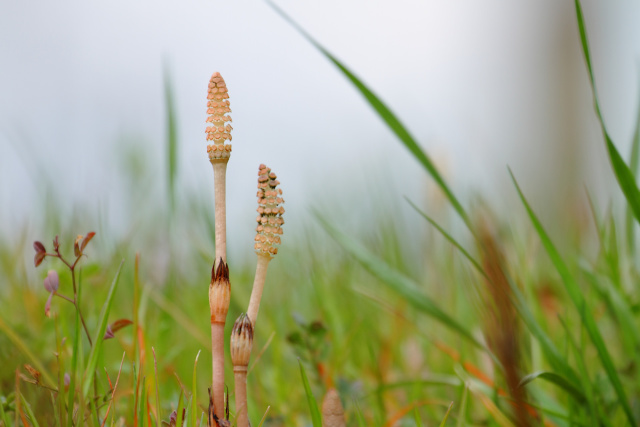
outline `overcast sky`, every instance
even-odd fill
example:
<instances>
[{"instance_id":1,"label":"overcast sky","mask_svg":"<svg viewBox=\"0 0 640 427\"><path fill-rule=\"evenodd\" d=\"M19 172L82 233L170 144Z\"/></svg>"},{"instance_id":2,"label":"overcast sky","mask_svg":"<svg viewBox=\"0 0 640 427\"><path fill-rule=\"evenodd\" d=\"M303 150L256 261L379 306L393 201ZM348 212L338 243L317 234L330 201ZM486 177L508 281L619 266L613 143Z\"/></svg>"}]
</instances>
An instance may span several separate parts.
<instances>
[{"instance_id":1,"label":"overcast sky","mask_svg":"<svg viewBox=\"0 0 640 427\"><path fill-rule=\"evenodd\" d=\"M159 185L164 185L165 108L163 94L163 71L168 70L174 90L178 118L180 186L198 191L213 182L204 135L207 83L213 71L220 71L228 84L233 120L233 153L228 170L230 217L253 208L256 167L264 162L279 174L288 204L301 212L318 201L313 195L353 197L374 177L388 177L401 192L421 201L427 181L424 173L340 72L263 1L216 1L21 1L3 0L0 15L0 225L6 233L29 217L39 195L33 169L44 164L64 196L97 207L108 206L114 221L122 221L115 211L125 197L118 164L130 141L138 141L147 160L157 166ZM458 192L489 192L508 187L506 168L508 163L530 183L538 176L546 185L575 153L554 148L567 139L580 138L578 161L588 162L587 179L611 179L591 102L571 1L352 1L338 0L306 1L281 0L276 3L374 90L392 108L424 148L436 158ZM606 122L616 143L626 155L636 115L640 57L640 8L637 2L588 2L583 3L597 82Z\"/></svg>"}]
</instances>

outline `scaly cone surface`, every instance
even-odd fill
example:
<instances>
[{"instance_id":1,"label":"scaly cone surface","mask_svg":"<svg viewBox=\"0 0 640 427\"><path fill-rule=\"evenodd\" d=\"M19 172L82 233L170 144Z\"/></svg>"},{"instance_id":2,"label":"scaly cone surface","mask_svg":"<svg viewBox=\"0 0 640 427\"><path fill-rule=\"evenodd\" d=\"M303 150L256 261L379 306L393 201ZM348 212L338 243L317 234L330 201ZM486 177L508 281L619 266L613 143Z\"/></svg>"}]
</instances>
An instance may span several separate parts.
<instances>
[{"instance_id":1,"label":"scaly cone surface","mask_svg":"<svg viewBox=\"0 0 640 427\"><path fill-rule=\"evenodd\" d=\"M207 141L213 141L213 144L207 146L207 151L212 162L217 161L228 161L231 153L231 144L225 144L225 140L231 142L232 138L231 134L232 126L227 123L232 121L231 117L226 114L231 112L228 91L224 80L218 71L212 75L208 88L207 114L209 115L206 121L209 125L206 129Z\"/></svg>"}]
</instances>

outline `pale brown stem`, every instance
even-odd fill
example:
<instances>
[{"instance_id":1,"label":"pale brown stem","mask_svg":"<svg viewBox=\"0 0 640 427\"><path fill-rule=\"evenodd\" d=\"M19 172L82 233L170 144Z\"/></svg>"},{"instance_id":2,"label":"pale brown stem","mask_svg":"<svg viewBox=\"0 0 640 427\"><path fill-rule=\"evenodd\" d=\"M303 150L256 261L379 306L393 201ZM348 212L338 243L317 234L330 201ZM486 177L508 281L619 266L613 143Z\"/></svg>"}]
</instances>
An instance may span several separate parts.
<instances>
[{"instance_id":1,"label":"pale brown stem","mask_svg":"<svg viewBox=\"0 0 640 427\"><path fill-rule=\"evenodd\" d=\"M247 312L248 316L251 321L253 326L255 327L257 317L266 277L269 261L271 260L271 256L263 254L258 254L257 266L249 306Z\"/></svg>"},{"instance_id":2,"label":"pale brown stem","mask_svg":"<svg viewBox=\"0 0 640 427\"><path fill-rule=\"evenodd\" d=\"M217 160L211 161L213 167L214 177L215 214L215 258L216 268L221 257L226 264L226 179L227 159L224 160Z\"/></svg>"},{"instance_id":3,"label":"pale brown stem","mask_svg":"<svg viewBox=\"0 0 640 427\"><path fill-rule=\"evenodd\" d=\"M235 394L236 416L236 423L237 427L249 427L247 401L247 366L235 366L234 369Z\"/></svg>"},{"instance_id":4,"label":"pale brown stem","mask_svg":"<svg viewBox=\"0 0 640 427\"><path fill-rule=\"evenodd\" d=\"M224 374L224 323L218 322L211 322L212 348L212 363L213 373L212 382L212 393L213 397L215 414L221 419L224 417L224 389L225 385Z\"/></svg>"}]
</instances>

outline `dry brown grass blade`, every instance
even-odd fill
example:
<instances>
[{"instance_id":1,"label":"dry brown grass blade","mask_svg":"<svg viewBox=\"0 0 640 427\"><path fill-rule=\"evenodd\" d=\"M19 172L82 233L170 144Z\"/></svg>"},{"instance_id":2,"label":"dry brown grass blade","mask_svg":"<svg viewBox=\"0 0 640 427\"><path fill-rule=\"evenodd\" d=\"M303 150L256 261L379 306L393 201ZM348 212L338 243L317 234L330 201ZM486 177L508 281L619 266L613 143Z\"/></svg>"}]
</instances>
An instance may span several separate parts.
<instances>
[{"instance_id":1,"label":"dry brown grass blade","mask_svg":"<svg viewBox=\"0 0 640 427\"><path fill-rule=\"evenodd\" d=\"M511 286L504 269L504 257L498 241L486 222L482 222L478 228L478 242L480 246L481 262L486 275L484 292L480 292L483 297L485 326L484 333L489 346L502 365L508 394L513 400L514 414L518 425L526 427L532 424L530 413L527 409L525 388L519 386L523 369L521 365L521 334L519 318L515 307L512 302L513 298Z\"/></svg>"}]
</instances>

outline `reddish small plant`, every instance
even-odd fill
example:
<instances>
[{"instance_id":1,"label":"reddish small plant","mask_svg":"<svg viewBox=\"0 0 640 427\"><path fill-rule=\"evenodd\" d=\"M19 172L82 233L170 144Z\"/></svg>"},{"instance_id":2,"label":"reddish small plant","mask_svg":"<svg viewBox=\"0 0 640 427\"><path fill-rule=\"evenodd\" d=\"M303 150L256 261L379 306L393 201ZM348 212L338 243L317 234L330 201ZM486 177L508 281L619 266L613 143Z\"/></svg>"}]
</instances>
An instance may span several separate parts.
<instances>
[{"instance_id":1,"label":"reddish small plant","mask_svg":"<svg viewBox=\"0 0 640 427\"><path fill-rule=\"evenodd\" d=\"M58 258L69 270L71 274L72 282L73 297L69 297L59 292L59 278L58 273L54 270L50 270L43 284L45 288L50 294L49 298L45 306L45 315L49 318L51 304L53 296L57 296L71 303L77 311L88 340L91 346L93 344L85 320L80 308L78 297L78 290L76 282L76 268L80 260L83 256L88 243L92 240L96 233L90 231L86 236L78 235L74 243L74 253L75 259L72 261L67 260L60 251L59 237L57 235L53 241L53 252L47 252L44 244L39 241L35 241L33 246L36 252L33 260L36 268L48 257Z\"/></svg>"}]
</instances>

